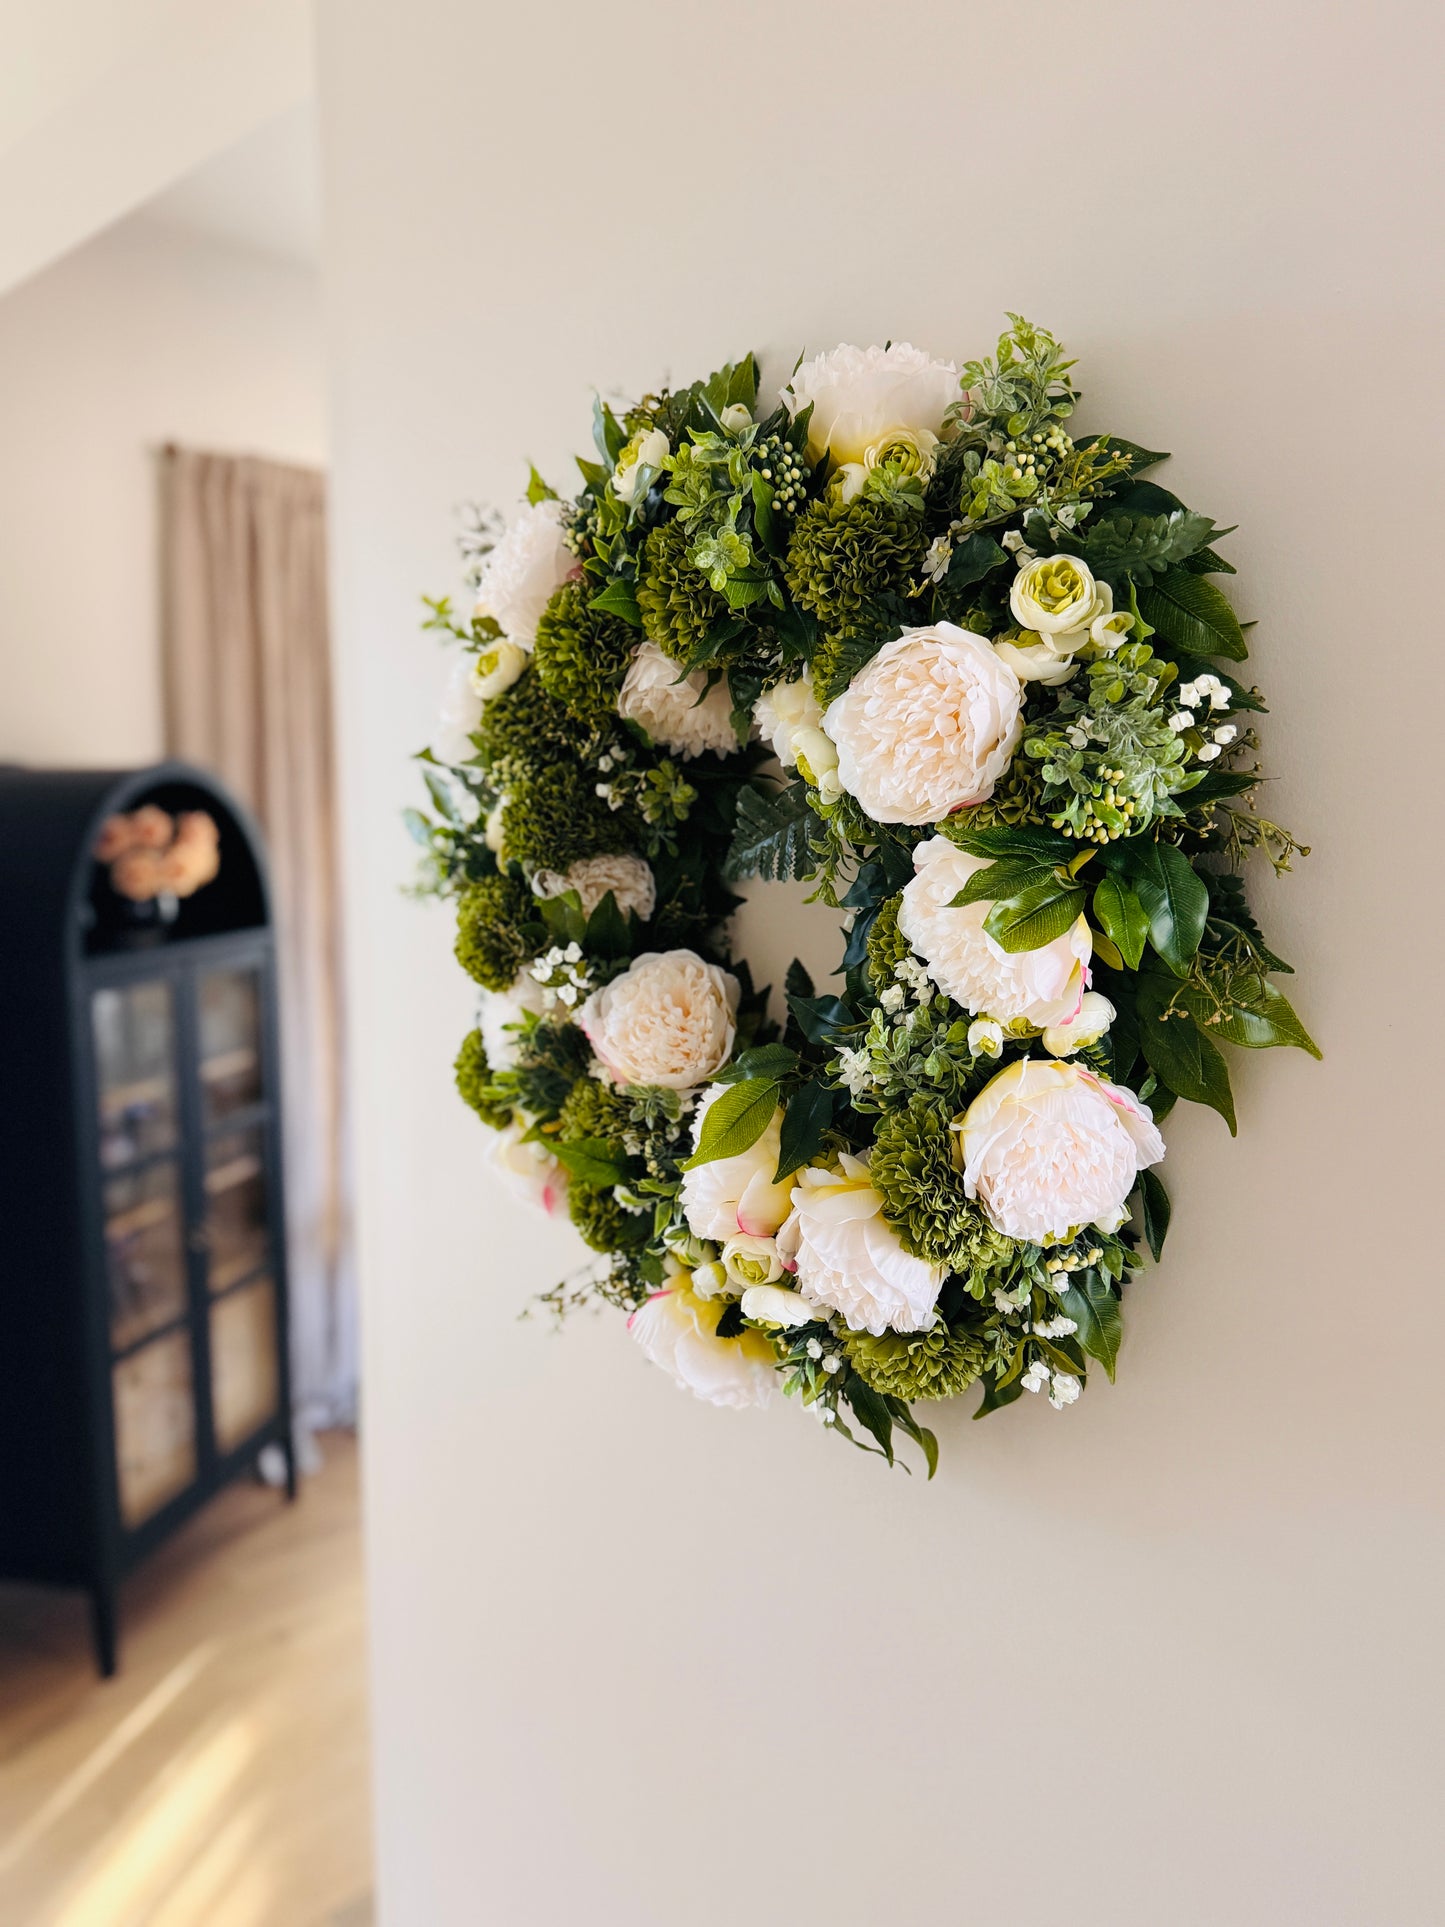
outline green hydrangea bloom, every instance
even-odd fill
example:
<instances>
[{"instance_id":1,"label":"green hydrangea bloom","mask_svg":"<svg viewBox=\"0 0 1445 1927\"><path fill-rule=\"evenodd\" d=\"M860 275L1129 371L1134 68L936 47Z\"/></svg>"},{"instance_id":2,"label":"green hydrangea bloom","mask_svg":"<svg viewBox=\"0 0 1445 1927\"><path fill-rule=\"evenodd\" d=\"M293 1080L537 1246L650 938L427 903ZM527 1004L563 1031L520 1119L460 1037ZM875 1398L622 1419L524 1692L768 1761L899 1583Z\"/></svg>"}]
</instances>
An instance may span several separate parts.
<instances>
[{"instance_id":1,"label":"green hydrangea bloom","mask_svg":"<svg viewBox=\"0 0 1445 1927\"><path fill-rule=\"evenodd\" d=\"M471 884L458 900L458 922L455 951L459 961L469 974L486 988L499 991L509 988L521 967L539 953L520 927L535 915L535 902L524 881L500 872Z\"/></svg>"},{"instance_id":2,"label":"green hydrangea bloom","mask_svg":"<svg viewBox=\"0 0 1445 1927\"><path fill-rule=\"evenodd\" d=\"M591 1076L585 1075L577 1080L562 1107L559 1119L559 1136L563 1141L572 1142L588 1139L600 1139L620 1149L631 1121L631 1111L628 1099L623 1093Z\"/></svg>"},{"instance_id":3,"label":"green hydrangea bloom","mask_svg":"<svg viewBox=\"0 0 1445 1927\"><path fill-rule=\"evenodd\" d=\"M847 504L827 495L814 503L797 519L789 544L784 573L795 600L817 617L825 637L834 641L860 633L869 605L884 594L901 592L919 575L927 542L922 515L909 503L866 495Z\"/></svg>"},{"instance_id":4,"label":"green hydrangea bloom","mask_svg":"<svg viewBox=\"0 0 1445 1927\"><path fill-rule=\"evenodd\" d=\"M927 1331L918 1333L887 1332L877 1337L865 1332L841 1332L842 1346L855 1372L875 1391L907 1401L943 1399L960 1393L980 1375L987 1357L987 1347L977 1335L951 1329L941 1320Z\"/></svg>"},{"instance_id":5,"label":"green hydrangea bloom","mask_svg":"<svg viewBox=\"0 0 1445 1927\"><path fill-rule=\"evenodd\" d=\"M637 594L645 634L672 660L686 661L698 641L730 609L725 597L714 589L688 555L691 537L680 520L671 520L651 530L646 540Z\"/></svg>"},{"instance_id":6,"label":"green hydrangea bloom","mask_svg":"<svg viewBox=\"0 0 1445 1927\"><path fill-rule=\"evenodd\" d=\"M869 978L875 989L881 991L897 981L894 967L911 955L911 947L898 928L898 916L902 901L901 892L886 899L880 907L868 934L867 943L867 967Z\"/></svg>"},{"instance_id":7,"label":"green hydrangea bloom","mask_svg":"<svg viewBox=\"0 0 1445 1927\"><path fill-rule=\"evenodd\" d=\"M595 774L570 759L530 772L509 786L502 819L502 835L507 856L530 869L566 870L573 863L592 855L624 852L636 846L638 831L629 811L612 809L597 795Z\"/></svg>"},{"instance_id":8,"label":"green hydrangea bloom","mask_svg":"<svg viewBox=\"0 0 1445 1927\"><path fill-rule=\"evenodd\" d=\"M559 761L576 757L578 726L566 706L547 690L534 668L529 666L511 687L487 702L474 735L480 760L499 783L507 784L528 770L543 770Z\"/></svg>"},{"instance_id":9,"label":"green hydrangea bloom","mask_svg":"<svg viewBox=\"0 0 1445 1927\"><path fill-rule=\"evenodd\" d=\"M505 1127L511 1120L511 1106L492 1101L487 1094L491 1073L481 1032L474 1028L464 1039L454 1064L455 1085L463 1100L487 1124L498 1129Z\"/></svg>"},{"instance_id":10,"label":"green hydrangea bloom","mask_svg":"<svg viewBox=\"0 0 1445 1927\"><path fill-rule=\"evenodd\" d=\"M884 1200L884 1214L911 1255L971 1276L1006 1264L1014 1246L989 1225L977 1203L968 1199L946 1108L926 1093L916 1093L906 1105L884 1114L879 1121L869 1169L872 1181Z\"/></svg>"},{"instance_id":11,"label":"green hydrangea bloom","mask_svg":"<svg viewBox=\"0 0 1445 1927\"><path fill-rule=\"evenodd\" d=\"M559 586L538 623L533 656L533 672L544 690L581 722L590 726L613 725L617 694L636 640L636 632L628 623L587 607L591 590L585 582L569 581Z\"/></svg>"},{"instance_id":12,"label":"green hydrangea bloom","mask_svg":"<svg viewBox=\"0 0 1445 1927\"><path fill-rule=\"evenodd\" d=\"M650 1219L646 1216L630 1212L620 1205L612 1190L580 1183L574 1180L569 1187L569 1216L586 1244L598 1252L624 1251L637 1248L645 1241L650 1229Z\"/></svg>"}]
</instances>

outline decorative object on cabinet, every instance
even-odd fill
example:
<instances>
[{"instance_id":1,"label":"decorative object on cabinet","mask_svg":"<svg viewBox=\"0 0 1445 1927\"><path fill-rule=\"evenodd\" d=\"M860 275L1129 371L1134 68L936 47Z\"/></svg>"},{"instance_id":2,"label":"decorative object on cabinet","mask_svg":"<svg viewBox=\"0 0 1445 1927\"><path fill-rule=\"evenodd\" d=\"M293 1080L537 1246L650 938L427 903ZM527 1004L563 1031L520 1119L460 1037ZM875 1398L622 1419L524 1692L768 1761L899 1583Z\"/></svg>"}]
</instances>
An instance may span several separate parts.
<instances>
[{"instance_id":1,"label":"decorative object on cabinet","mask_svg":"<svg viewBox=\"0 0 1445 1927\"><path fill-rule=\"evenodd\" d=\"M296 1495L289 1397L274 948L263 849L247 816L211 777L182 763L127 774L0 769L0 871L9 913L0 957L0 1202L5 1230L0 1281L0 1576L88 1589L101 1672L115 1671L119 1581L140 1558L272 1443L285 1451L288 1498ZM140 900L114 874L125 852L119 826L140 824L150 833L128 847L170 853L186 842L186 871Z\"/></svg>"}]
</instances>

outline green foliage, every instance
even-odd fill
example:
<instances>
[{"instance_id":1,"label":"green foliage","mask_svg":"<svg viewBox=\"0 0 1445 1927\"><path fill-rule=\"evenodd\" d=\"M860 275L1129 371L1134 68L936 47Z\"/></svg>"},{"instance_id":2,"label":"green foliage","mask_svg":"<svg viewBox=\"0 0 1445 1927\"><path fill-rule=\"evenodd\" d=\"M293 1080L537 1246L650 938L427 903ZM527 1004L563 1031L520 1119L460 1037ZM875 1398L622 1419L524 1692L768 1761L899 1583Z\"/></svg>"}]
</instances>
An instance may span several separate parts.
<instances>
[{"instance_id":1,"label":"green foliage","mask_svg":"<svg viewBox=\"0 0 1445 1927\"><path fill-rule=\"evenodd\" d=\"M870 1164L870 1179L884 1200L884 1214L910 1254L965 1275L972 1295L982 1296L989 1273L1008 1269L1014 1254L1014 1243L990 1227L979 1206L967 1198L948 1111L928 1094L916 1092L905 1105L885 1113L879 1121Z\"/></svg>"},{"instance_id":2,"label":"green foliage","mask_svg":"<svg viewBox=\"0 0 1445 1927\"><path fill-rule=\"evenodd\" d=\"M679 519L660 524L647 535L636 596L644 632L667 656L681 664L690 661L709 632L730 614L729 604L690 558L688 531Z\"/></svg>"},{"instance_id":3,"label":"green foliage","mask_svg":"<svg viewBox=\"0 0 1445 1927\"><path fill-rule=\"evenodd\" d=\"M841 1335L843 1349L854 1371L874 1391L904 1400L934 1400L956 1396L978 1378L988 1352L982 1339L964 1329L952 1330L940 1319L931 1329L920 1333L887 1332L877 1337L864 1332L845 1331Z\"/></svg>"},{"instance_id":4,"label":"green foliage","mask_svg":"<svg viewBox=\"0 0 1445 1927\"><path fill-rule=\"evenodd\" d=\"M455 951L461 965L477 982L494 991L508 990L523 966L538 954L543 947L541 926L534 924L535 902L526 884L519 877L498 873L470 885L458 900Z\"/></svg>"},{"instance_id":5,"label":"green foliage","mask_svg":"<svg viewBox=\"0 0 1445 1927\"><path fill-rule=\"evenodd\" d=\"M569 1184L568 1199L569 1216L586 1244L594 1250L604 1253L636 1250L646 1241L650 1228L649 1216L629 1211L619 1203L612 1190L574 1180Z\"/></svg>"},{"instance_id":6,"label":"green foliage","mask_svg":"<svg viewBox=\"0 0 1445 1927\"><path fill-rule=\"evenodd\" d=\"M601 1140L622 1154L631 1121L631 1106L622 1092L590 1075L584 1075L575 1082L562 1106L558 1122L558 1137L564 1142Z\"/></svg>"},{"instance_id":7,"label":"green foliage","mask_svg":"<svg viewBox=\"0 0 1445 1927\"><path fill-rule=\"evenodd\" d=\"M500 787L529 771L545 769L559 760L575 760L577 748L577 722L565 705L548 691L535 669L529 666L509 689L487 702L475 735L480 760Z\"/></svg>"},{"instance_id":8,"label":"green foliage","mask_svg":"<svg viewBox=\"0 0 1445 1927\"><path fill-rule=\"evenodd\" d=\"M697 1149L683 1164L683 1169L692 1169L718 1159L737 1156L751 1147L770 1125L778 1107L779 1091L776 1081L768 1077L747 1077L726 1087L710 1104L704 1116Z\"/></svg>"},{"instance_id":9,"label":"green foliage","mask_svg":"<svg viewBox=\"0 0 1445 1927\"><path fill-rule=\"evenodd\" d=\"M590 592L584 582L567 581L556 591L538 623L533 658L533 673L544 691L589 730L615 731L617 694L638 638L629 624L590 607Z\"/></svg>"},{"instance_id":10,"label":"green foliage","mask_svg":"<svg viewBox=\"0 0 1445 1927\"><path fill-rule=\"evenodd\" d=\"M902 593L920 574L927 538L922 516L910 505L867 495L847 504L829 495L811 504L796 522L788 546L785 569L788 589L802 607L815 616L824 635L836 640L857 635L870 625L874 605L882 598Z\"/></svg>"},{"instance_id":11,"label":"green foliage","mask_svg":"<svg viewBox=\"0 0 1445 1927\"><path fill-rule=\"evenodd\" d=\"M866 965L869 979L875 989L880 991L897 981L896 966L911 956L911 947L898 928L898 916L903 897L900 892L883 900L870 926L866 943Z\"/></svg>"},{"instance_id":12,"label":"green foliage","mask_svg":"<svg viewBox=\"0 0 1445 1927\"><path fill-rule=\"evenodd\" d=\"M739 793L734 835L723 865L723 875L732 881L756 876L771 880L807 877L814 867L812 839L817 822L810 807L808 786L799 780L780 791L766 791L749 786Z\"/></svg>"},{"instance_id":13,"label":"green foliage","mask_svg":"<svg viewBox=\"0 0 1445 1927\"><path fill-rule=\"evenodd\" d=\"M474 1028L464 1039L454 1064L454 1076L457 1090L465 1103L488 1125L500 1129L510 1123L512 1113L509 1105L498 1102L481 1032Z\"/></svg>"},{"instance_id":14,"label":"green foliage","mask_svg":"<svg viewBox=\"0 0 1445 1927\"><path fill-rule=\"evenodd\" d=\"M555 1122L584 1069L591 1050L583 1033L572 1023L528 1017L524 1022L513 1067L496 1075L495 1082L518 1110L546 1125Z\"/></svg>"},{"instance_id":15,"label":"green foliage","mask_svg":"<svg viewBox=\"0 0 1445 1927\"><path fill-rule=\"evenodd\" d=\"M614 811L597 794L594 773L571 760L563 760L544 768L532 770L509 786L502 819L504 845L508 858L532 869L564 870L585 857L607 853L620 853L635 847L640 833L630 811Z\"/></svg>"},{"instance_id":16,"label":"green foliage","mask_svg":"<svg viewBox=\"0 0 1445 1927\"><path fill-rule=\"evenodd\" d=\"M1245 660L1248 650L1240 623L1223 592L1202 576L1185 569L1170 569L1151 586L1141 585L1138 596L1139 612L1166 644L1193 656Z\"/></svg>"}]
</instances>

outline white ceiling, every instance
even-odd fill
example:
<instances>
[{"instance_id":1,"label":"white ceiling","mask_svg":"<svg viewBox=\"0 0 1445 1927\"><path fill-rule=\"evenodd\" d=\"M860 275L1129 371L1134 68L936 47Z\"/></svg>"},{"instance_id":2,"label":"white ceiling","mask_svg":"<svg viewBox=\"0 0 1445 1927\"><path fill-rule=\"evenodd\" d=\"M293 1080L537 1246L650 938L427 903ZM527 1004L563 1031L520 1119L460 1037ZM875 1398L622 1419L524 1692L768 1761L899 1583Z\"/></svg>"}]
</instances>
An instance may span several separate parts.
<instances>
[{"instance_id":1,"label":"white ceiling","mask_svg":"<svg viewBox=\"0 0 1445 1927\"><path fill-rule=\"evenodd\" d=\"M267 252L309 267L319 262L321 217L317 124L314 104L306 103L272 119L137 209L136 219Z\"/></svg>"}]
</instances>

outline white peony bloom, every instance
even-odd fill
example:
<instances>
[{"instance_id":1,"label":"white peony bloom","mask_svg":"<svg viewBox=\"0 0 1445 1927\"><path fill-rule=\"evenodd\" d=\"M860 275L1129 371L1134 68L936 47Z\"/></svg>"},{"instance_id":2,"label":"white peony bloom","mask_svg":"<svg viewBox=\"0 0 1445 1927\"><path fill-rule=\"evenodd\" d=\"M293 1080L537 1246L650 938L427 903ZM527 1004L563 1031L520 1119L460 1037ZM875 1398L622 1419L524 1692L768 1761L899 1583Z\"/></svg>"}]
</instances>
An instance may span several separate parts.
<instances>
[{"instance_id":1,"label":"white peony bloom","mask_svg":"<svg viewBox=\"0 0 1445 1927\"><path fill-rule=\"evenodd\" d=\"M814 1322L818 1317L818 1311L796 1291L773 1284L751 1286L742 1293L741 1308L744 1316L769 1325L792 1328Z\"/></svg>"},{"instance_id":2,"label":"white peony bloom","mask_svg":"<svg viewBox=\"0 0 1445 1927\"><path fill-rule=\"evenodd\" d=\"M791 767L796 765L795 737L800 730L822 728L823 714L814 692L810 676L806 672L794 681L778 685L758 698L753 711L754 723L781 765Z\"/></svg>"},{"instance_id":3,"label":"white peony bloom","mask_svg":"<svg viewBox=\"0 0 1445 1927\"><path fill-rule=\"evenodd\" d=\"M463 655L454 662L444 695L438 722L430 746L433 755L438 762L450 766L462 765L475 757L476 750L471 738L480 721L483 704L472 683L472 660Z\"/></svg>"},{"instance_id":4,"label":"white peony bloom","mask_svg":"<svg viewBox=\"0 0 1445 1927\"><path fill-rule=\"evenodd\" d=\"M566 1203L568 1181L565 1169L541 1142L524 1141L524 1126L513 1124L493 1134L488 1147L488 1162L515 1196L550 1215L554 1214Z\"/></svg>"},{"instance_id":5,"label":"white peony bloom","mask_svg":"<svg viewBox=\"0 0 1445 1927\"><path fill-rule=\"evenodd\" d=\"M1010 609L1019 627L1044 635L1083 630L1086 636L1094 617L1112 608L1112 599L1101 609L1099 587L1088 565L1076 557L1060 554L1031 559L1020 568L1010 589Z\"/></svg>"},{"instance_id":6,"label":"white peony bloom","mask_svg":"<svg viewBox=\"0 0 1445 1927\"><path fill-rule=\"evenodd\" d=\"M522 971L506 991L479 990L478 1022L489 1067L494 1071L511 1068L515 1062L520 1036L515 1027L526 1013L545 1014L554 1004L553 994L527 971Z\"/></svg>"},{"instance_id":7,"label":"white peony bloom","mask_svg":"<svg viewBox=\"0 0 1445 1927\"><path fill-rule=\"evenodd\" d=\"M1022 1022L1039 1027L1068 1023L1078 1011L1084 995L1092 944L1086 919L1081 914L1063 935L1034 950L1008 953L983 928L992 903L987 899L957 908L949 907L968 881L988 865L986 860L966 853L940 835L914 848L915 877L904 887L898 913L898 930L923 960L935 985L972 1014L989 1016L1002 1024Z\"/></svg>"},{"instance_id":8,"label":"white peony bloom","mask_svg":"<svg viewBox=\"0 0 1445 1927\"><path fill-rule=\"evenodd\" d=\"M603 854L578 860L564 872L538 870L530 880L534 895L544 899L557 898L569 890L577 891L584 916L590 917L609 890L613 893L619 910L624 916L633 911L645 922L652 917L657 891L652 870L645 860L633 854Z\"/></svg>"},{"instance_id":9,"label":"white peony bloom","mask_svg":"<svg viewBox=\"0 0 1445 1927\"><path fill-rule=\"evenodd\" d=\"M534 644L538 621L557 588L578 568L577 560L563 542L563 503L549 499L522 508L483 563L477 590L477 612L492 616L510 641L529 652Z\"/></svg>"},{"instance_id":10,"label":"white peony bloom","mask_svg":"<svg viewBox=\"0 0 1445 1927\"><path fill-rule=\"evenodd\" d=\"M732 1051L740 988L736 978L687 949L639 955L624 973L587 998L576 1018L604 1067L618 1085L643 1084L686 1091L706 1081L725 1065Z\"/></svg>"},{"instance_id":11,"label":"white peony bloom","mask_svg":"<svg viewBox=\"0 0 1445 1927\"><path fill-rule=\"evenodd\" d=\"M780 1156L780 1132L783 1114L780 1107L759 1139L738 1156L716 1159L683 1173L679 1201L691 1231L699 1238L727 1241L741 1234L758 1237L775 1235L791 1209L792 1177L775 1184L774 1175ZM692 1146L696 1150L706 1112L728 1086L715 1084L706 1091L693 1116Z\"/></svg>"},{"instance_id":12,"label":"white peony bloom","mask_svg":"<svg viewBox=\"0 0 1445 1927\"><path fill-rule=\"evenodd\" d=\"M616 465L612 480L614 494L624 503L632 503L636 497L644 469L651 469L656 474L671 452L669 440L664 431L655 428L636 434L623 451Z\"/></svg>"},{"instance_id":13,"label":"white peony bloom","mask_svg":"<svg viewBox=\"0 0 1445 1927\"><path fill-rule=\"evenodd\" d=\"M840 783L877 822L935 823L954 810L986 799L1008 766L1022 733L1022 686L986 641L948 623L906 631L885 645L827 710L823 726L838 748Z\"/></svg>"},{"instance_id":14,"label":"white peony bloom","mask_svg":"<svg viewBox=\"0 0 1445 1927\"><path fill-rule=\"evenodd\" d=\"M1083 1048L1096 1042L1107 1032L1117 1013L1110 1000L1098 992L1086 991L1082 999L1078 1011L1072 1019L1045 1028L1042 1037L1043 1046L1053 1057L1066 1057Z\"/></svg>"},{"instance_id":15,"label":"white peony bloom","mask_svg":"<svg viewBox=\"0 0 1445 1927\"><path fill-rule=\"evenodd\" d=\"M1166 1149L1147 1106L1130 1091L1106 1082L1072 1063L1022 1059L999 1072L971 1104L960 1122L966 1191L979 1199L990 1221L1007 1236L1039 1243L1066 1237L1077 1227L1092 1223L1104 1230L1116 1230L1128 1213L1126 1201L1140 1169L1160 1161Z\"/></svg>"},{"instance_id":16,"label":"white peony bloom","mask_svg":"<svg viewBox=\"0 0 1445 1927\"><path fill-rule=\"evenodd\" d=\"M774 1238L740 1233L723 1244L720 1257L730 1283L737 1290L746 1292L749 1288L770 1286L783 1276L783 1267Z\"/></svg>"},{"instance_id":17,"label":"white peony bloom","mask_svg":"<svg viewBox=\"0 0 1445 1927\"><path fill-rule=\"evenodd\" d=\"M722 756L734 753L739 745L731 720L731 699L725 678L720 678L709 691L706 674L698 670L680 681L678 665L668 659L654 643L646 640L635 651L618 697L618 715L638 723L657 747L688 760L710 750Z\"/></svg>"},{"instance_id":18,"label":"white peony bloom","mask_svg":"<svg viewBox=\"0 0 1445 1927\"><path fill-rule=\"evenodd\" d=\"M850 1328L880 1335L886 1330L918 1331L930 1328L946 1270L909 1255L883 1217L883 1199L871 1182L866 1162L844 1152L836 1170L812 1166L799 1173L792 1194L793 1210L777 1236L784 1264L793 1271L798 1290L811 1304L840 1312Z\"/></svg>"},{"instance_id":19,"label":"white peony bloom","mask_svg":"<svg viewBox=\"0 0 1445 1927\"><path fill-rule=\"evenodd\" d=\"M794 418L811 402L807 453L813 463L829 450L835 464L864 463L869 446L881 442L890 431L940 431L949 406L960 398L959 376L954 364L935 360L905 342L863 349L845 344L802 363L780 397Z\"/></svg>"},{"instance_id":20,"label":"white peony bloom","mask_svg":"<svg viewBox=\"0 0 1445 1927\"><path fill-rule=\"evenodd\" d=\"M504 639L480 650L473 659L470 672L473 691L483 702L503 693L514 684L526 666L527 654L519 645Z\"/></svg>"},{"instance_id":21,"label":"white peony bloom","mask_svg":"<svg viewBox=\"0 0 1445 1927\"><path fill-rule=\"evenodd\" d=\"M680 1280L669 1289L653 1295L628 1319L628 1330L650 1360L669 1373L678 1385L702 1400L721 1407L767 1406L776 1388L775 1352L763 1334L746 1329L735 1338L718 1339L716 1330L725 1302L701 1297Z\"/></svg>"}]
</instances>

